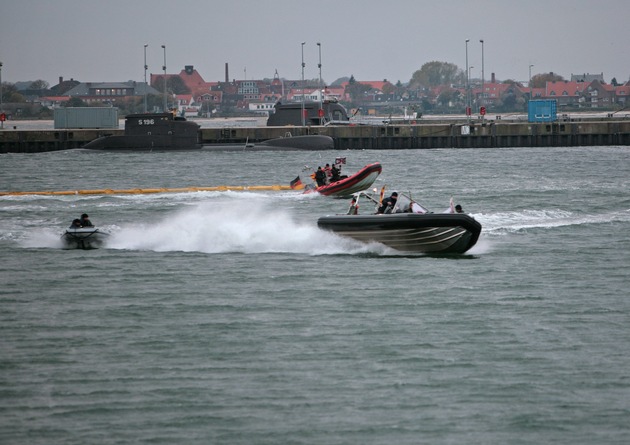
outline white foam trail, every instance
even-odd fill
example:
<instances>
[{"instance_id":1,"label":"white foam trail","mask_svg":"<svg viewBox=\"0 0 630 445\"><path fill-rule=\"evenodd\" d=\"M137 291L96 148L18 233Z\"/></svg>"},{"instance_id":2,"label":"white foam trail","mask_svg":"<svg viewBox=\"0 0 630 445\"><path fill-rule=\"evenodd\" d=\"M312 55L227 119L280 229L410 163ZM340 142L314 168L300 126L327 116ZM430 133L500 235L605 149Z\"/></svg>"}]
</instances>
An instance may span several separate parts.
<instances>
[{"instance_id":1,"label":"white foam trail","mask_svg":"<svg viewBox=\"0 0 630 445\"><path fill-rule=\"evenodd\" d=\"M43 228L36 231L28 232L23 239L19 241L19 245L26 248L62 248L63 246L61 239L62 231L54 231L50 229Z\"/></svg>"},{"instance_id":2,"label":"white foam trail","mask_svg":"<svg viewBox=\"0 0 630 445\"><path fill-rule=\"evenodd\" d=\"M493 242L484 236L483 231L476 244L468 251L467 250L466 254L471 255L477 255L488 254L494 250L494 246Z\"/></svg>"},{"instance_id":3,"label":"white foam trail","mask_svg":"<svg viewBox=\"0 0 630 445\"><path fill-rule=\"evenodd\" d=\"M482 214L474 215L483 225L483 233L497 235L501 235L509 233L514 233L525 230L537 228L553 228L576 225L609 223L615 221L630 221L630 212L626 210L614 211L598 214L583 214L555 209L550 209L546 210L528 210L508 212L500 212L489 214Z\"/></svg>"},{"instance_id":4,"label":"white foam trail","mask_svg":"<svg viewBox=\"0 0 630 445\"><path fill-rule=\"evenodd\" d=\"M289 253L326 254L355 253L365 251L366 247L359 243L339 237L319 229L314 225L301 224L293 220L287 212L271 210L262 202L250 200L203 203L179 211L162 221L134 226L125 226L111 236L107 244L108 248L162 251L195 251L209 253L222 253L231 252L254 253L289 252Z\"/></svg>"}]
</instances>

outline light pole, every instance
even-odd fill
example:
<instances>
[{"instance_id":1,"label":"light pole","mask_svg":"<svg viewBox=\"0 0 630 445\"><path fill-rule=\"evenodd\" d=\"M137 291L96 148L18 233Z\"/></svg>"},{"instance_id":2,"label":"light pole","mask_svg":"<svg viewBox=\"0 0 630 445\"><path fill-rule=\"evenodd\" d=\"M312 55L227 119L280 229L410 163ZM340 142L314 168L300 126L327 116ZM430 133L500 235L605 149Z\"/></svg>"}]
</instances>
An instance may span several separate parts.
<instances>
[{"instance_id":1,"label":"light pole","mask_svg":"<svg viewBox=\"0 0 630 445\"><path fill-rule=\"evenodd\" d=\"M484 106L485 104L485 99L484 101L485 93L484 86L485 82L484 63L484 40L480 39L481 46L482 52L482 57L481 78L482 76L481 87L480 106ZM483 120L483 115L482 118Z\"/></svg>"},{"instance_id":2,"label":"light pole","mask_svg":"<svg viewBox=\"0 0 630 445\"><path fill-rule=\"evenodd\" d=\"M528 83L529 89L529 101L533 100L532 99L532 94L531 77L531 68L535 66L532 64L530 64L529 67L529 79Z\"/></svg>"},{"instance_id":3,"label":"light pole","mask_svg":"<svg viewBox=\"0 0 630 445\"><path fill-rule=\"evenodd\" d=\"M0 64L0 114L3 113L3 98L2 81L2 77L1 75L2 71L2 67L3 65L1 61ZM0 128L3 128L4 122L4 120L0 120Z\"/></svg>"},{"instance_id":4,"label":"light pole","mask_svg":"<svg viewBox=\"0 0 630 445\"><path fill-rule=\"evenodd\" d=\"M469 89L469 78L468 57L468 43L470 39L466 39L465 41L466 47L466 109L467 107L466 113L468 116L468 107L470 106Z\"/></svg>"},{"instance_id":5,"label":"light pole","mask_svg":"<svg viewBox=\"0 0 630 445\"><path fill-rule=\"evenodd\" d=\"M305 66L304 59L304 46L306 42L302 42L301 44L301 48L302 60L301 66L302 72L301 70L302 76L302 92L301 111L302 119L301 117L302 126L305 126L305 106L304 77L304 70Z\"/></svg>"},{"instance_id":6,"label":"light pole","mask_svg":"<svg viewBox=\"0 0 630 445\"><path fill-rule=\"evenodd\" d=\"M145 44L144 47L144 113L147 113L147 71L148 67L147 62L147 50L148 44Z\"/></svg>"},{"instance_id":7,"label":"light pole","mask_svg":"<svg viewBox=\"0 0 630 445\"><path fill-rule=\"evenodd\" d=\"M472 105L474 102L474 96L472 90L472 84L470 81L472 78L471 72L474 67L475 66L470 66L469 69L469 77L468 75L469 80L470 98L470 102L469 106L471 107L471 115L472 113Z\"/></svg>"},{"instance_id":8,"label":"light pole","mask_svg":"<svg viewBox=\"0 0 630 445\"><path fill-rule=\"evenodd\" d=\"M166 113L167 111L167 91L166 66L166 48L165 44L160 46L163 48L164 58L164 63L162 69L163 67L164 75L163 77L164 87L163 111Z\"/></svg>"},{"instance_id":9,"label":"light pole","mask_svg":"<svg viewBox=\"0 0 630 445\"><path fill-rule=\"evenodd\" d=\"M320 126L323 122L323 111L322 113L323 107L323 91L322 78L322 74L321 67L322 69L321 56L321 43L317 41L317 44L319 52L319 62L318 66L319 70L319 77L320 99L319 115L320 122Z\"/></svg>"}]
</instances>

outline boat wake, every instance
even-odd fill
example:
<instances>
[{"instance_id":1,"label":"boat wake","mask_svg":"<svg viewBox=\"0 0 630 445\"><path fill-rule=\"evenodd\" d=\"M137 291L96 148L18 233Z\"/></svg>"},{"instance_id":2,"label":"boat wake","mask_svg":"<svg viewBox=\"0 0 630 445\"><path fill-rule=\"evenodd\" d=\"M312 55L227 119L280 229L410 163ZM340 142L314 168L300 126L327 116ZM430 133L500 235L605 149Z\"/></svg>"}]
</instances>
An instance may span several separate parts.
<instances>
[{"instance_id":1,"label":"boat wake","mask_svg":"<svg viewBox=\"0 0 630 445\"><path fill-rule=\"evenodd\" d=\"M562 210L523 210L525 211L503 212L473 215L483 224L484 228L482 234L497 236L521 232L533 229L551 229L560 227L610 223L615 222L630 222L630 210L619 210L597 214L584 214L577 212L570 212Z\"/></svg>"},{"instance_id":2,"label":"boat wake","mask_svg":"<svg viewBox=\"0 0 630 445\"><path fill-rule=\"evenodd\" d=\"M351 254L374 252L378 249L369 248L362 244L343 239L319 229L315 225L296 222L287 211L276 211L270 212L267 204L257 201L233 201L229 202L208 202L181 210L159 222L134 226L124 226L113 232L106 247L116 249L147 250L163 252L168 251L202 252L207 253L301 253L314 255L335 254Z\"/></svg>"}]
</instances>

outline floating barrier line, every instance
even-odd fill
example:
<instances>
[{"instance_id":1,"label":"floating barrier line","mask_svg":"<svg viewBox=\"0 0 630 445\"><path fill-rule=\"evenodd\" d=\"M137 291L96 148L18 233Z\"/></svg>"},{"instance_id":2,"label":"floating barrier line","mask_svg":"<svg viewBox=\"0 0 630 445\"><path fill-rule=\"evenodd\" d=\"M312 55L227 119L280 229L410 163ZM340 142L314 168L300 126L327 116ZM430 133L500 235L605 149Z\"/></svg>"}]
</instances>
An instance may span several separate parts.
<instances>
[{"instance_id":1,"label":"floating barrier line","mask_svg":"<svg viewBox=\"0 0 630 445\"><path fill-rule=\"evenodd\" d=\"M112 189L84 190L52 191L32 191L24 192L16 191L0 192L0 196L47 195L45 196L72 195L105 195L128 194L145 194L168 193L182 193L206 191L218 191L222 192L229 191L275 191L292 190L290 186L286 185L272 185L268 186L224 186L202 187L161 188Z\"/></svg>"}]
</instances>

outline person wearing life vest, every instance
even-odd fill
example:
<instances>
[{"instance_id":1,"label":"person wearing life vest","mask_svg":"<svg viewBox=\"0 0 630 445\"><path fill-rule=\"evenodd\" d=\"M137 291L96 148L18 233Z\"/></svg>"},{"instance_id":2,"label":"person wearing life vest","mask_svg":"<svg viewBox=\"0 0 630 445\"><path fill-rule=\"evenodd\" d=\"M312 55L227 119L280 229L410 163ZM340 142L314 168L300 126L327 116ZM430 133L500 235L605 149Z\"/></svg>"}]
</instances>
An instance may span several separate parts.
<instances>
[{"instance_id":1,"label":"person wearing life vest","mask_svg":"<svg viewBox=\"0 0 630 445\"><path fill-rule=\"evenodd\" d=\"M318 187L326 184L326 175L324 171L321 166L319 166L315 174L315 179Z\"/></svg>"},{"instance_id":2,"label":"person wearing life vest","mask_svg":"<svg viewBox=\"0 0 630 445\"><path fill-rule=\"evenodd\" d=\"M383 200L383 201L381 205L378 209L377 213L382 214L387 213L391 213L395 206L397 202L398 197L398 193L397 192L393 192L389 198Z\"/></svg>"}]
</instances>

